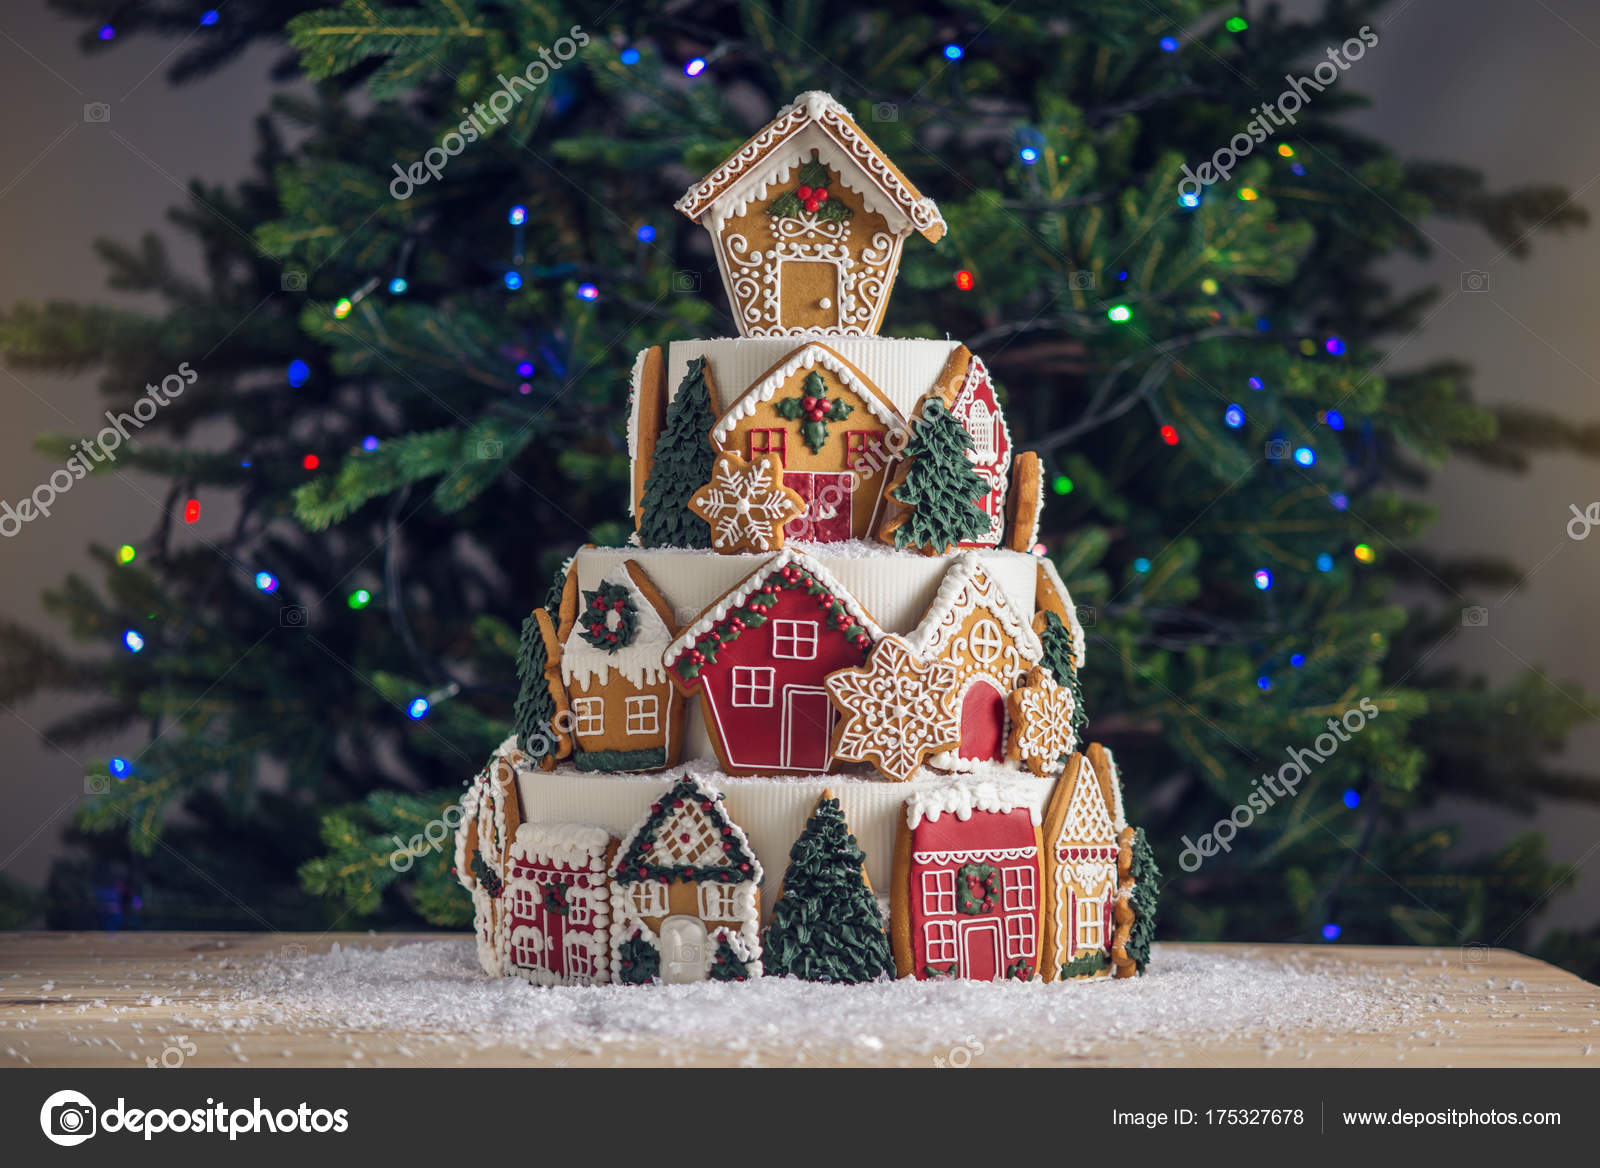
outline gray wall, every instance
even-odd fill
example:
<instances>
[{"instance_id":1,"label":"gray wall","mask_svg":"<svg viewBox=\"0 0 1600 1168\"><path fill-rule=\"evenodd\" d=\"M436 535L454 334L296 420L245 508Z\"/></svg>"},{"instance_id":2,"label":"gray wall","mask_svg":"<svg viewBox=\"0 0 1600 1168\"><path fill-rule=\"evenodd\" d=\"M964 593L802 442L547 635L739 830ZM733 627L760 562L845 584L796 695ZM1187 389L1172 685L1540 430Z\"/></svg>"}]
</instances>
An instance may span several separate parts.
<instances>
[{"instance_id":1,"label":"gray wall","mask_svg":"<svg viewBox=\"0 0 1600 1168\"><path fill-rule=\"evenodd\" d=\"M40 0L18 0L0 13L0 107L8 110L0 168L0 299L107 298L89 243L99 233L128 238L157 225L191 174L223 182L243 174L250 150L249 119L266 102L268 53L258 52L221 75L174 93L162 83L162 61L172 46L136 41L90 63L76 54L72 27L44 11ZM1547 180L1564 183L1600 212L1600 127L1592 117L1600 57L1600 11L1577 0L1511 6L1488 0L1401 0L1380 30L1380 43L1341 81L1374 97L1376 107L1349 120L1409 154L1465 162L1485 170L1495 185ZM1600 358L1589 295L1600 254L1600 228L1563 240L1537 240L1531 261L1518 264L1470 230L1428 223L1438 253L1427 263L1396 263L1393 274L1405 284L1439 282L1451 297L1394 358L1399 366L1451 355L1477 364L1481 400L1522 402L1600 420L1595 390ZM1600 692L1600 626L1590 617L1600 538L1576 544L1564 535L1569 506L1600 500L1596 471L1574 459L1556 457L1521 479L1456 465L1439 475L1430 494L1443 515L1429 542L1442 553L1503 550L1537 572L1516 594L1463 597L1491 610L1487 627L1463 627L1440 654L1506 680L1532 664ZM61 499L55 516L0 544L0 614L30 622L43 621L36 594L69 570L85 568L84 543L133 541L151 525L158 498L151 483L123 476L79 485ZM82 782L80 762L41 743L36 729L65 708L55 700L0 714L0 866L29 881L42 879ZM30 437L40 430L91 431L101 411L89 382L0 373L0 498L17 499L56 468L31 450ZM1536 821L1550 836L1557 854L1577 861L1600 843L1600 812L1561 810ZM1450 808L1442 818L1467 823L1473 842L1488 845L1528 825L1473 808ZM1600 914L1600 876L1589 870L1579 895L1557 899L1551 920L1586 923ZM1574 741L1570 763L1599 773L1600 728L1587 728ZM1490 272L1489 291L1457 293L1467 270ZM109 124L85 123L83 105L99 100L111 104ZM131 741L96 744L97 756L136 747ZM1312 11L1316 0L1291 0L1290 11ZM1282 87L1262 76L1263 98Z\"/></svg>"}]
</instances>

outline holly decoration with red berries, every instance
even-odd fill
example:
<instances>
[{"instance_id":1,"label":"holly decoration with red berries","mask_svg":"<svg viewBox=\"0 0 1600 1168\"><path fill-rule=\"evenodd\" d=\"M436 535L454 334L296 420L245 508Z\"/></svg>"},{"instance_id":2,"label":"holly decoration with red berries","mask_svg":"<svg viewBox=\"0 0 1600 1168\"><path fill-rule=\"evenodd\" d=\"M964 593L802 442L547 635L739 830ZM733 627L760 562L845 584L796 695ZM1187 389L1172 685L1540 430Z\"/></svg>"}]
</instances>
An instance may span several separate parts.
<instances>
[{"instance_id":1,"label":"holly decoration with red berries","mask_svg":"<svg viewBox=\"0 0 1600 1168\"><path fill-rule=\"evenodd\" d=\"M567 898L569 885L562 883L552 883L545 886L543 894L543 905L547 912L564 917L569 914L570 907Z\"/></svg>"},{"instance_id":2,"label":"holly decoration with red berries","mask_svg":"<svg viewBox=\"0 0 1600 1168\"><path fill-rule=\"evenodd\" d=\"M956 875L957 908L960 913L971 915L994 911L999 900L999 877L995 867L985 863L970 863L960 868Z\"/></svg>"},{"instance_id":3,"label":"holly decoration with red berries","mask_svg":"<svg viewBox=\"0 0 1600 1168\"><path fill-rule=\"evenodd\" d=\"M580 635L589 644L609 652L616 652L630 644L637 632L638 614L630 591L623 585L603 583L596 590L583 592L583 608L578 617Z\"/></svg>"},{"instance_id":4,"label":"holly decoration with red berries","mask_svg":"<svg viewBox=\"0 0 1600 1168\"><path fill-rule=\"evenodd\" d=\"M805 214L823 222L840 222L853 218L853 211L835 196L829 188L830 177L827 168L814 158L802 165L797 175L798 185L792 190L779 195L768 208L768 213L778 217L798 218Z\"/></svg>"},{"instance_id":5,"label":"holly decoration with red berries","mask_svg":"<svg viewBox=\"0 0 1600 1168\"><path fill-rule=\"evenodd\" d=\"M779 415L789 420L801 420L801 436L813 454L820 453L829 437L827 423L845 420L853 411L854 407L837 398L828 399L826 386L820 374L813 370L807 377L802 394L779 401L776 408Z\"/></svg>"}]
</instances>

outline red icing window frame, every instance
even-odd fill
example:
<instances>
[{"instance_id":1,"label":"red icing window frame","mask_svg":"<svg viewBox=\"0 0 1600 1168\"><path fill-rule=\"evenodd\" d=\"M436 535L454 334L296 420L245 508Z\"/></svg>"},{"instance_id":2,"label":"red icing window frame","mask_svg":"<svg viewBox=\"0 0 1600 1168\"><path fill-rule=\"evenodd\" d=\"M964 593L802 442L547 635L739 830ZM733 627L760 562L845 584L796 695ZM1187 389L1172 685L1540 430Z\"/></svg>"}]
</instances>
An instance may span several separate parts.
<instances>
[{"instance_id":1,"label":"red icing window frame","mask_svg":"<svg viewBox=\"0 0 1600 1168\"><path fill-rule=\"evenodd\" d=\"M786 451L786 430L782 428L758 428L747 431L746 454L747 461L753 462L759 457L769 454L777 454L782 465L787 466Z\"/></svg>"}]
</instances>

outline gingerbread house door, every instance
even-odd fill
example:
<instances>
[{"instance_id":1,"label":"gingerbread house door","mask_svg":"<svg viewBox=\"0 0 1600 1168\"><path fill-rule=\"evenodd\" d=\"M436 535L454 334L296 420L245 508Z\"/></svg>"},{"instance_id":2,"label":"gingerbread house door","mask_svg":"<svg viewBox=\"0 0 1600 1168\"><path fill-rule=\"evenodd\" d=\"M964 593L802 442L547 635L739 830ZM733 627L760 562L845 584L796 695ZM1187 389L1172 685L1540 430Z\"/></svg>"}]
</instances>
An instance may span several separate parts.
<instances>
[{"instance_id":1,"label":"gingerbread house door","mask_svg":"<svg viewBox=\"0 0 1600 1168\"><path fill-rule=\"evenodd\" d=\"M710 963L710 956L704 923L695 917L680 915L667 918L662 925L660 940L662 981L666 984L680 984L698 982L706 979Z\"/></svg>"},{"instance_id":2,"label":"gingerbread house door","mask_svg":"<svg viewBox=\"0 0 1600 1168\"><path fill-rule=\"evenodd\" d=\"M825 688L790 686L784 689L783 731L784 737L784 767L799 771L825 771L828 765L833 717L833 711Z\"/></svg>"},{"instance_id":3,"label":"gingerbread house door","mask_svg":"<svg viewBox=\"0 0 1600 1168\"><path fill-rule=\"evenodd\" d=\"M961 976L969 980L988 981L1000 980L1003 975L1000 922L999 918L989 917L984 919L961 922L960 930Z\"/></svg>"},{"instance_id":4,"label":"gingerbread house door","mask_svg":"<svg viewBox=\"0 0 1600 1168\"><path fill-rule=\"evenodd\" d=\"M1005 703L1003 695L988 681L980 678L970 685L962 702L960 714L960 744L958 753L961 758L988 760L998 760L1002 757L1005 720Z\"/></svg>"},{"instance_id":5,"label":"gingerbread house door","mask_svg":"<svg viewBox=\"0 0 1600 1168\"><path fill-rule=\"evenodd\" d=\"M786 330L807 331L833 331L838 329L840 318L840 293L838 268L833 262L791 259L781 261L779 269L780 326Z\"/></svg>"},{"instance_id":6,"label":"gingerbread house door","mask_svg":"<svg viewBox=\"0 0 1600 1168\"><path fill-rule=\"evenodd\" d=\"M784 484L799 493L806 502L806 514L785 526L786 538L817 542L842 542L852 539L853 493L857 477L854 473L798 472L785 472Z\"/></svg>"}]
</instances>

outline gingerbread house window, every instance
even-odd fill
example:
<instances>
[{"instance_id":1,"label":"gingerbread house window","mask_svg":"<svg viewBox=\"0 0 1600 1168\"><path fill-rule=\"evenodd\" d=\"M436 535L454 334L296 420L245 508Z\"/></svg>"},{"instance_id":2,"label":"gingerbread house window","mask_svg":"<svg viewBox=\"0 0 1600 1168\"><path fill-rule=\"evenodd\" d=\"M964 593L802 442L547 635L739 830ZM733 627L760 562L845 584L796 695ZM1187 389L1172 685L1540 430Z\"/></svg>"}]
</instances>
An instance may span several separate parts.
<instances>
[{"instance_id":1,"label":"gingerbread house window","mask_svg":"<svg viewBox=\"0 0 1600 1168\"><path fill-rule=\"evenodd\" d=\"M753 461L768 454L777 454L781 465L786 465L786 430L779 428L771 429L754 429L748 432L747 447L747 461Z\"/></svg>"},{"instance_id":2,"label":"gingerbread house window","mask_svg":"<svg viewBox=\"0 0 1600 1168\"><path fill-rule=\"evenodd\" d=\"M665 885L654 881L634 885L630 892L630 902L633 913L639 918L665 916L668 909L667 889Z\"/></svg>"},{"instance_id":3,"label":"gingerbread house window","mask_svg":"<svg viewBox=\"0 0 1600 1168\"><path fill-rule=\"evenodd\" d=\"M948 964L956 961L958 952L956 934L956 924L952 921L932 921L925 924L926 957L929 964Z\"/></svg>"},{"instance_id":4,"label":"gingerbread house window","mask_svg":"<svg viewBox=\"0 0 1600 1168\"><path fill-rule=\"evenodd\" d=\"M577 977L592 977L598 972L594 953L590 946L588 937L582 936L569 936L566 941L564 952L566 970L569 975Z\"/></svg>"},{"instance_id":5,"label":"gingerbread house window","mask_svg":"<svg viewBox=\"0 0 1600 1168\"><path fill-rule=\"evenodd\" d=\"M1029 958L1034 957L1036 942L1034 917L1018 915L1005 917L1005 931L1006 955L1008 959Z\"/></svg>"},{"instance_id":6,"label":"gingerbread house window","mask_svg":"<svg viewBox=\"0 0 1600 1168\"><path fill-rule=\"evenodd\" d=\"M732 675L732 705L736 707L772 707L775 669L771 667L742 667L734 667Z\"/></svg>"},{"instance_id":7,"label":"gingerbread house window","mask_svg":"<svg viewBox=\"0 0 1600 1168\"><path fill-rule=\"evenodd\" d=\"M1033 865L1005 867L1002 872L1003 904L1005 911L1033 910L1036 906L1036 874Z\"/></svg>"},{"instance_id":8,"label":"gingerbread house window","mask_svg":"<svg viewBox=\"0 0 1600 1168\"><path fill-rule=\"evenodd\" d=\"M566 920L569 927L588 926L593 922L593 908L590 898L591 894L588 890L578 889L569 889L567 896L568 911Z\"/></svg>"},{"instance_id":9,"label":"gingerbread house window","mask_svg":"<svg viewBox=\"0 0 1600 1168\"><path fill-rule=\"evenodd\" d=\"M659 732L659 697L655 695L630 696L626 700L626 732L630 735L655 734Z\"/></svg>"},{"instance_id":10,"label":"gingerbread house window","mask_svg":"<svg viewBox=\"0 0 1600 1168\"><path fill-rule=\"evenodd\" d=\"M788 620L774 620L773 657L797 660L812 660L817 656L818 636L818 623L814 621Z\"/></svg>"},{"instance_id":11,"label":"gingerbread house window","mask_svg":"<svg viewBox=\"0 0 1600 1168\"><path fill-rule=\"evenodd\" d=\"M978 400L971 405L965 420L965 427L973 441L973 453L978 461L987 463L993 460L997 452L995 417L984 401Z\"/></svg>"},{"instance_id":12,"label":"gingerbread house window","mask_svg":"<svg viewBox=\"0 0 1600 1168\"><path fill-rule=\"evenodd\" d=\"M987 664L995 660L1004 646L999 628L993 620L983 619L975 624L971 632L969 643L973 655L979 662Z\"/></svg>"},{"instance_id":13,"label":"gingerbread house window","mask_svg":"<svg viewBox=\"0 0 1600 1168\"><path fill-rule=\"evenodd\" d=\"M1103 947L1102 936L1102 914L1100 901L1096 898L1080 898L1077 903L1077 932L1079 949L1098 949Z\"/></svg>"},{"instance_id":14,"label":"gingerbread house window","mask_svg":"<svg viewBox=\"0 0 1600 1168\"><path fill-rule=\"evenodd\" d=\"M571 701L572 714L575 720L576 733L581 736L596 736L604 733L604 704L601 698L578 698Z\"/></svg>"},{"instance_id":15,"label":"gingerbread house window","mask_svg":"<svg viewBox=\"0 0 1600 1168\"><path fill-rule=\"evenodd\" d=\"M699 904L700 916L705 920L738 920L737 902L738 892L736 887L713 883L708 881L701 884L699 892Z\"/></svg>"},{"instance_id":16,"label":"gingerbread house window","mask_svg":"<svg viewBox=\"0 0 1600 1168\"><path fill-rule=\"evenodd\" d=\"M927 915L954 914L956 907L954 882L955 876L952 870L926 872L923 875L923 912Z\"/></svg>"},{"instance_id":17,"label":"gingerbread house window","mask_svg":"<svg viewBox=\"0 0 1600 1168\"><path fill-rule=\"evenodd\" d=\"M877 431L863 430L846 431L846 466L851 469L871 473L881 468L884 464L881 435Z\"/></svg>"}]
</instances>

